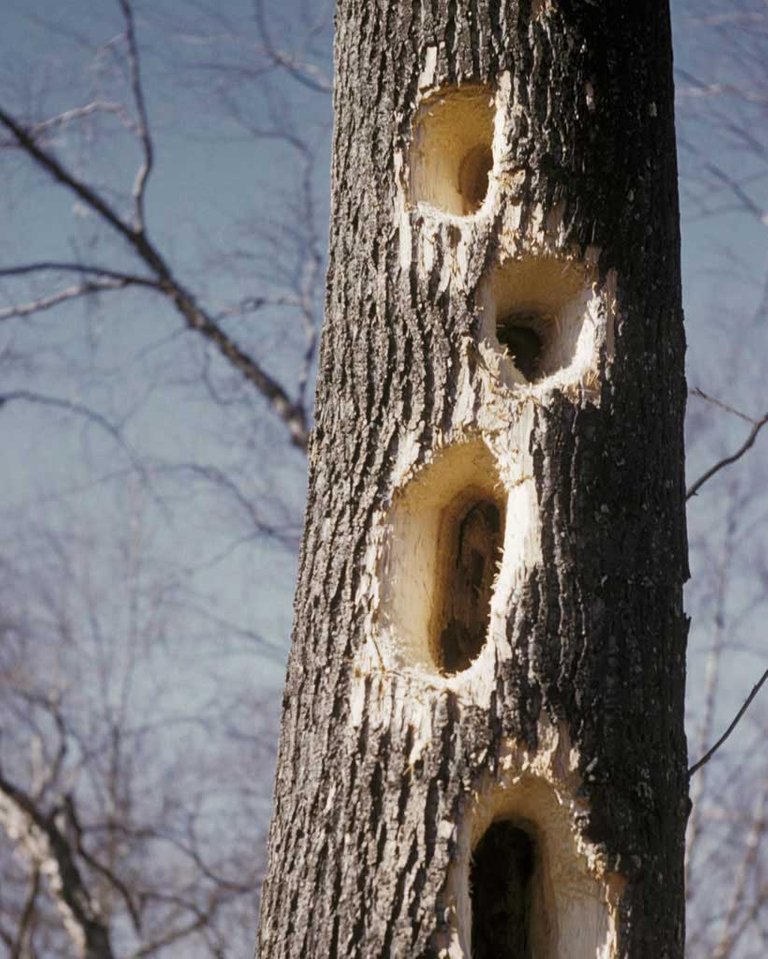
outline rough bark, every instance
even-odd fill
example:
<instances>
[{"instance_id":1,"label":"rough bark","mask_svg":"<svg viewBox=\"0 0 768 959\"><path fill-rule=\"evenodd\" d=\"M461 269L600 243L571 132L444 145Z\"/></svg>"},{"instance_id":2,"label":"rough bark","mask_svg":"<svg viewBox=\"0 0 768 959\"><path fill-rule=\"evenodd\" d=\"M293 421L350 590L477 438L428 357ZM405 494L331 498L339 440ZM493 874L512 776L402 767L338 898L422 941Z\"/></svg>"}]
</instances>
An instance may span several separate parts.
<instances>
[{"instance_id":1,"label":"rough bark","mask_svg":"<svg viewBox=\"0 0 768 959\"><path fill-rule=\"evenodd\" d=\"M670 32L664 1L340 0L337 15L331 262L306 515L259 939L261 957L471 955L470 874L473 850L492 820L508 817L535 838L543 864L532 934L540 956L683 956L683 861L687 787L683 708L686 623L681 601L686 568L682 428L685 397ZM408 589L415 555L392 542L419 521L421 496L451 499L463 482L498 491L508 526L486 645L466 670L446 676L428 636L420 653L398 593ZM457 92L479 102L491 93L496 126L488 199L474 216L437 211L414 195L415 134L424 105ZM529 386L488 331L489 297L528 310L532 299L551 307L558 283L597 330L587 360L551 368Z\"/></svg>"}]
</instances>

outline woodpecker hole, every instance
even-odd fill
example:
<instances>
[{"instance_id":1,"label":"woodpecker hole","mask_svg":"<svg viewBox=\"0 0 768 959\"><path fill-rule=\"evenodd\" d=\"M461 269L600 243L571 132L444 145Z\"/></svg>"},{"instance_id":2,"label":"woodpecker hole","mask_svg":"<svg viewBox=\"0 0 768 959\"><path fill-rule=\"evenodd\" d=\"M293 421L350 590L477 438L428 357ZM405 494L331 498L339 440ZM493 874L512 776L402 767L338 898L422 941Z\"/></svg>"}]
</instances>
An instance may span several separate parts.
<instances>
[{"instance_id":1,"label":"woodpecker hole","mask_svg":"<svg viewBox=\"0 0 768 959\"><path fill-rule=\"evenodd\" d=\"M472 959L533 959L532 942L533 878L536 867L536 843L531 834L524 828L508 819L493 823L483 836L475 849L470 874L472 921Z\"/></svg>"},{"instance_id":2,"label":"woodpecker hole","mask_svg":"<svg viewBox=\"0 0 768 959\"><path fill-rule=\"evenodd\" d=\"M382 639L399 661L448 678L464 671L481 655L490 633L491 609L505 533L506 497L492 453L481 439L474 439L454 444L441 451L431 463L412 475L395 499L387 522L387 545L380 558Z\"/></svg>"},{"instance_id":3,"label":"woodpecker hole","mask_svg":"<svg viewBox=\"0 0 768 959\"><path fill-rule=\"evenodd\" d=\"M456 864L447 871L446 901L455 916L455 933L461 945L461 955L478 959L590 959L618 955L618 906L626 884L622 876L605 870L596 849L582 836L578 823L584 814L584 801L572 795L579 785L578 777L565 772L575 760L564 725L544 731L533 754L522 750L518 742L509 740L499 767L479 781L466 806L458 834ZM544 752L549 755L546 777L531 771L530 764L539 763Z\"/></svg>"},{"instance_id":4,"label":"woodpecker hole","mask_svg":"<svg viewBox=\"0 0 768 959\"><path fill-rule=\"evenodd\" d=\"M518 371L530 382L534 382L540 377L542 356L544 347L542 336L538 331L542 326L546 326L546 320L532 313L513 313L500 319L496 325L496 336L500 346L506 350Z\"/></svg>"},{"instance_id":5,"label":"woodpecker hole","mask_svg":"<svg viewBox=\"0 0 768 959\"><path fill-rule=\"evenodd\" d=\"M564 382L580 380L588 384L594 380L598 357L597 316L598 302L592 291L588 273L582 265L550 256L530 257L508 260L494 270L481 294L483 311L479 334L505 355L523 380L532 383L556 376Z\"/></svg>"},{"instance_id":6,"label":"woodpecker hole","mask_svg":"<svg viewBox=\"0 0 768 959\"><path fill-rule=\"evenodd\" d=\"M454 216L472 216L481 208L488 194L493 166L492 146L494 123L493 93L487 88L472 86L445 90L427 100L419 110L414 122L410 157L411 179L411 198L414 203L423 203Z\"/></svg>"},{"instance_id":7,"label":"woodpecker hole","mask_svg":"<svg viewBox=\"0 0 768 959\"><path fill-rule=\"evenodd\" d=\"M439 572L438 593L442 594L438 600L439 619L436 631L437 645L434 656L442 673L449 675L463 671L477 658L487 638L493 587L501 554L502 536L502 510L497 503L489 499L479 499L462 497L459 507L446 510L445 527L440 534L442 568Z\"/></svg>"}]
</instances>

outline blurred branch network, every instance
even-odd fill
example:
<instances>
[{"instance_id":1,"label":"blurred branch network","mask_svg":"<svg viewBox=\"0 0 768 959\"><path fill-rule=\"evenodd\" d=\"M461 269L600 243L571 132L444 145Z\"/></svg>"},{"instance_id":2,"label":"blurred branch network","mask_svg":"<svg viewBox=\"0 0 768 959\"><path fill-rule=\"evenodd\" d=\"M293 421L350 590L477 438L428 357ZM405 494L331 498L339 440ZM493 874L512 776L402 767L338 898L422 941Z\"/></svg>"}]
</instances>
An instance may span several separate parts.
<instances>
[{"instance_id":1,"label":"blurred branch network","mask_svg":"<svg viewBox=\"0 0 768 959\"><path fill-rule=\"evenodd\" d=\"M277 694L298 536L324 278L330 102L330 5L305 3L211 6L117 2L97 15L88 3L51 21L19 7L14 13L18 46L0 104L0 145L11 229L0 242L0 427L19 452L38 438L0 506L0 944L11 957L247 956L252 952L276 739ZM32 36L47 47L43 65L32 57Z\"/></svg>"}]
</instances>

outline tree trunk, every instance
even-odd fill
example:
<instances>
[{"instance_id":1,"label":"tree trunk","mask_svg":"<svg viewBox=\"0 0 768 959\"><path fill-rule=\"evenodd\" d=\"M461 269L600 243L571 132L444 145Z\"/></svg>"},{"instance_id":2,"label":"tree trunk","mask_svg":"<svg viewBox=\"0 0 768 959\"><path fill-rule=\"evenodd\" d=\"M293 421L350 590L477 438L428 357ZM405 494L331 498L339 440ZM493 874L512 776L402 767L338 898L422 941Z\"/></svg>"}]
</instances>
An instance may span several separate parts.
<instances>
[{"instance_id":1,"label":"tree trunk","mask_svg":"<svg viewBox=\"0 0 768 959\"><path fill-rule=\"evenodd\" d=\"M363 956L676 957L683 956L683 843L687 789L683 708L686 623L681 600L686 568L682 426L685 396L670 32L665 2L543 0L406 3L399 0L339 0L337 21L331 260L307 508L259 940L262 958Z\"/></svg>"}]
</instances>

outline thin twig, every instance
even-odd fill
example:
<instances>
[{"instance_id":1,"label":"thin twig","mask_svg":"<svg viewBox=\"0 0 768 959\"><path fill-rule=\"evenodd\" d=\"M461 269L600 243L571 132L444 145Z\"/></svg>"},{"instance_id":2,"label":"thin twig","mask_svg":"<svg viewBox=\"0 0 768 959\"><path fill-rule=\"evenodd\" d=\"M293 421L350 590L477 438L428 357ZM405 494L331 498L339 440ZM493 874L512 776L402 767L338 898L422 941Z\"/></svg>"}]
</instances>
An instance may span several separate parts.
<instances>
[{"instance_id":1,"label":"thin twig","mask_svg":"<svg viewBox=\"0 0 768 959\"><path fill-rule=\"evenodd\" d=\"M30 885L25 903L19 920L16 940L11 949L10 959L20 959L31 954L30 942L36 910L36 902L40 889L41 881L40 870L37 866L33 866L30 881Z\"/></svg>"},{"instance_id":2,"label":"thin twig","mask_svg":"<svg viewBox=\"0 0 768 959\"><path fill-rule=\"evenodd\" d=\"M29 316L50 309L68 301L94 295L99 293L108 292L124 289L132 284L128 279L110 279L106 278L102 280L87 280L54 293L28 302L0 309L0 322L11 319Z\"/></svg>"},{"instance_id":3,"label":"thin twig","mask_svg":"<svg viewBox=\"0 0 768 959\"><path fill-rule=\"evenodd\" d=\"M737 451L730 455L725 457L712 466L689 487L686 493L686 500L692 498L706 482L722 469L740 459L754 444L761 430L768 422L768 412L759 419L753 422L753 427L744 443Z\"/></svg>"},{"instance_id":4,"label":"thin twig","mask_svg":"<svg viewBox=\"0 0 768 959\"><path fill-rule=\"evenodd\" d=\"M733 720L724 733L710 749L693 765L689 768L688 773L689 778L693 775L710 760L717 750L724 744L738 724L748 708L759 692L762 687L768 679L768 668L753 688Z\"/></svg>"},{"instance_id":5,"label":"thin twig","mask_svg":"<svg viewBox=\"0 0 768 959\"><path fill-rule=\"evenodd\" d=\"M138 118L138 132L143 154L143 161L136 175L133 190L135 209L135 224L138 231L143 233L145 226L144 202L147 183L152 171L154 160L154 153L141 77L139 49L136 38L132 7L128 0L118 0L125 19L131 87Z\"/></svg>"},{"instance_id":6,"label":"thin twig","mask_svg":"<svg viewBox=\"0 0 768 959\"><path fill-rule=\"evenodd\" d=\"M727 404L717 398L705 393L700 387L694 387L689 390L689 395L697 397L713 405L726 412L730 413L747 422L752 426L755 422L754 418Z\"/></svg>"},{"instance_id":7,"label":"thin twig","mask_svg":"<svg viewBox=\"0 0 768 959\"><path fill-rule=\"evenodd\" d=\"M152 277L128 273L97 265L90 265L66 261L39 261L11 267L0 268L0 278L15 277L44 272L71 272L79 274L119 280L132 284L158 289L158 282Z\"/></svg>"},{"instance_id":8,"label":"thin twig","mask_svg":"<svg viewBox=\"0 0 768 959\"><path fill-rule=\"evenodd\" d=\"M88 118L100 113L112 114L118 117L125 127L135 133L136 125L126 113L121 104L105 101L95 100L80 107L75 107L35 124L34 132L37 137L50 130L55 130L75 121Z\"/></svg>"},{"instance_id":9,"label":"thin twig","mask_svg":"<svg viewBox=\"0 0 768 959\"><path fill-rule=\"evenodd\" d=\"M79 416L93 423L106 432L125 453L131 464L139 473L145 483L149 486L149 477L138 456L122 434L121 429L100 413L80 403L63 398L37 393L27 390L13 390L0 393L0 409L7 403L20 402L60 409L65 412Z\"/></svg>"},{"instance_id":10,"label":"thin twig","mask_svg":"<svg viewBox=\"0 0 768 959\"><path fill-rule=\"evenodd\" d=\"M754 201L746 191L741 183L716 164L709 162L704 165L704 169L711 173L713 177L725 185L746 211L755 217L761 224L765 225L768 214L765 209Z\"/></svg>"},{"instance_id":11,"label":"thin twig","mask_svg":"<svg viewBox=\"0 0 768 959\"><path fill-rule=\"evenodd\" d=\"M277 48L272 39L268 26L268 20L263 4L263 0L256 0L254 7L255 18L264 44L267 55L275 65L281 67L300 84L315 92L328 93L332 91L331 83L316 67L308 63L302 63L288 52Z\"/></svg>"}]
</instances>

